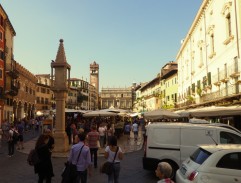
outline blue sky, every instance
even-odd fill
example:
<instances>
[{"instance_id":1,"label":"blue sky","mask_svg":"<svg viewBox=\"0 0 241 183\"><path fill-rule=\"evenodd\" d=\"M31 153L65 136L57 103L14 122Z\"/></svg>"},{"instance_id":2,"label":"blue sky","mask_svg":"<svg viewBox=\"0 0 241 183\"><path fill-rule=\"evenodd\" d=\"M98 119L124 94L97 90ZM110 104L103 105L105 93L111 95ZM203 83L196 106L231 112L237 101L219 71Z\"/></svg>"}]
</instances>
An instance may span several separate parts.
<instances>
[{"instance_id":1,"label":"blue sky","mask_svg":"<svg viewBox=\"0 0 241 183\"><path fill-rule=\"evenodd\" d=\"M132 82L140 83L150 81L159 73L161 68L168 62L174 60L181 46L180 42L186 35L193 21L203 0L93 0L1 0L1 4L5 10L16 32L14 40L14 58L24 67L34 74L50 74L51 70L50 66L51 60L55 60L59 44L59 39L64 39L64 44L67 61L71 66L71 78L82 78L89 81L89 66L94 60L100 65L100 91L102 87L126 87L131 86Z\"/></svg>"}]
</instances>

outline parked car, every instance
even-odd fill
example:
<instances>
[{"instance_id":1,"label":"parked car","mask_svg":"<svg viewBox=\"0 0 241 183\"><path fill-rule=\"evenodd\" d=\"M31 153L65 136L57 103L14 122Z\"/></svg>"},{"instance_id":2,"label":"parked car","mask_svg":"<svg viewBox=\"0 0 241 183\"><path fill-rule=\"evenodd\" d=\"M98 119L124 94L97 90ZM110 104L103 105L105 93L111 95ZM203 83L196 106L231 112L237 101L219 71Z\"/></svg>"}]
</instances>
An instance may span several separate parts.
<instances>
[{"instance_id":1,"label":"parked car","mask_svg":"<svg viewBox=\"0 0 241 183\"><path fill-rule=\"evenodd\" d=\"M176 183L241 183L241 145L234 145L226 144L224 145L200 145L198 149L188 158L183 162L180 168L176 173Z\"/></svg>"},{"instance_id":2,"label":"parked car","mask_svg":"<svg viewBox=\"0 0 241 183\"><path fill-rule=\"evenodd\" d=\"M145 149L143 160L143 167L144 169L153 171L159 162L166 161L172 166L173 172L172 178L174 178L176 170L178 170L182 162L186 159L198 148L197 145L200 144L241 144L241 135L238 131L231 128L223 127L215 125L203 124L177 123L164 123L160 122L158 123L152 123L146 126L146 133L147 137L144 145Z\"/></svg>"}]
</instances>

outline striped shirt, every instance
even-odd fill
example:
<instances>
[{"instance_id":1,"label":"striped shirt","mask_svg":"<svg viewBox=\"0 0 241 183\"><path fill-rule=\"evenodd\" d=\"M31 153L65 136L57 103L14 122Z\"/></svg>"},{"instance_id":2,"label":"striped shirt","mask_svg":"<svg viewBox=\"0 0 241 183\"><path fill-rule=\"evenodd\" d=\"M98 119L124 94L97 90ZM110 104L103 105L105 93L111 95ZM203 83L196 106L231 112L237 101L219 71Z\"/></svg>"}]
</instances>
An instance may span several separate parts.
<instances>
[{"instance_id":1,"label":"striped shirt","mask_svg":"<svg viewBox=\"0 0 241 183\"><path fill-rule=\"evenodd\" d=\"M90 148L98 148L98 143L97 143L100 137L99 132L95 131L90 131L92 132L89 132L87 136L88 136L88 144Z\"/></svg>"}]
</instances>

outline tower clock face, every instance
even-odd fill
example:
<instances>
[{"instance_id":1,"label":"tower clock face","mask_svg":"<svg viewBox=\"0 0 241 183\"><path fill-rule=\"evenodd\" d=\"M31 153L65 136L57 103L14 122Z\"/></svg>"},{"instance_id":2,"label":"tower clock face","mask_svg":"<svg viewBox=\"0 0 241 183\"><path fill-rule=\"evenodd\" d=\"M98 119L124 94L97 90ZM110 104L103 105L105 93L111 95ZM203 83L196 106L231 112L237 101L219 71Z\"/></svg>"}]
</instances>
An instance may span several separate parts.
<instances>
[{"instance_id":1,"label":"tower clock face","mask_svg":"<svg viewBox=\"0 0 241 183\"><path fill-rule=\"evenodd\" d=\"M98 70L91 70L91 74L97 74L98 72Z\"/></svg>"}]
</instances>

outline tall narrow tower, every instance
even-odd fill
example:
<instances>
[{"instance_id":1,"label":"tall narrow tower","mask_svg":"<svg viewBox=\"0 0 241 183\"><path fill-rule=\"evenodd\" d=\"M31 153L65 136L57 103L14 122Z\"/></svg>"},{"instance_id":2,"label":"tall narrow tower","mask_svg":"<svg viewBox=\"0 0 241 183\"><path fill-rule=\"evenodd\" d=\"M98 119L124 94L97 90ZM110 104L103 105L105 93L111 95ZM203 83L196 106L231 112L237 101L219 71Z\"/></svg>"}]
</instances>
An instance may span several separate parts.
<instances>
[{"instance_id":1,"label":"tall narrow tower","mask_svg":"<svg viewBox=\"0 0 241 183\"><path fill-rule=\"evenodd\" d=\"M63 42L63 39L60 39L59 47L55 61L52 61L51 66L51 89L53 90L56 102L56 116L55 131L54 135L55 141L55 145L54 152L57 153L65 152L69 150L68 139L66 135L65 128L65 102L66 100L69 87L70 72L71 66L67 63L65 53Z\"/></svg>"},{"instance_id":2,"label":"tall narrow tower","mask_svg":"<svg viewBox=\"0 0 241 183\"><path fill-rule=\"evenodd\" d=\"M99 90L99 64L97 64L94 60L94 62L90 64L90 84L94 86L96 90L97 96L97 106L100 106L98 105L99 103L99 96L98 98Z\"/></svg>"}]
</instances>

